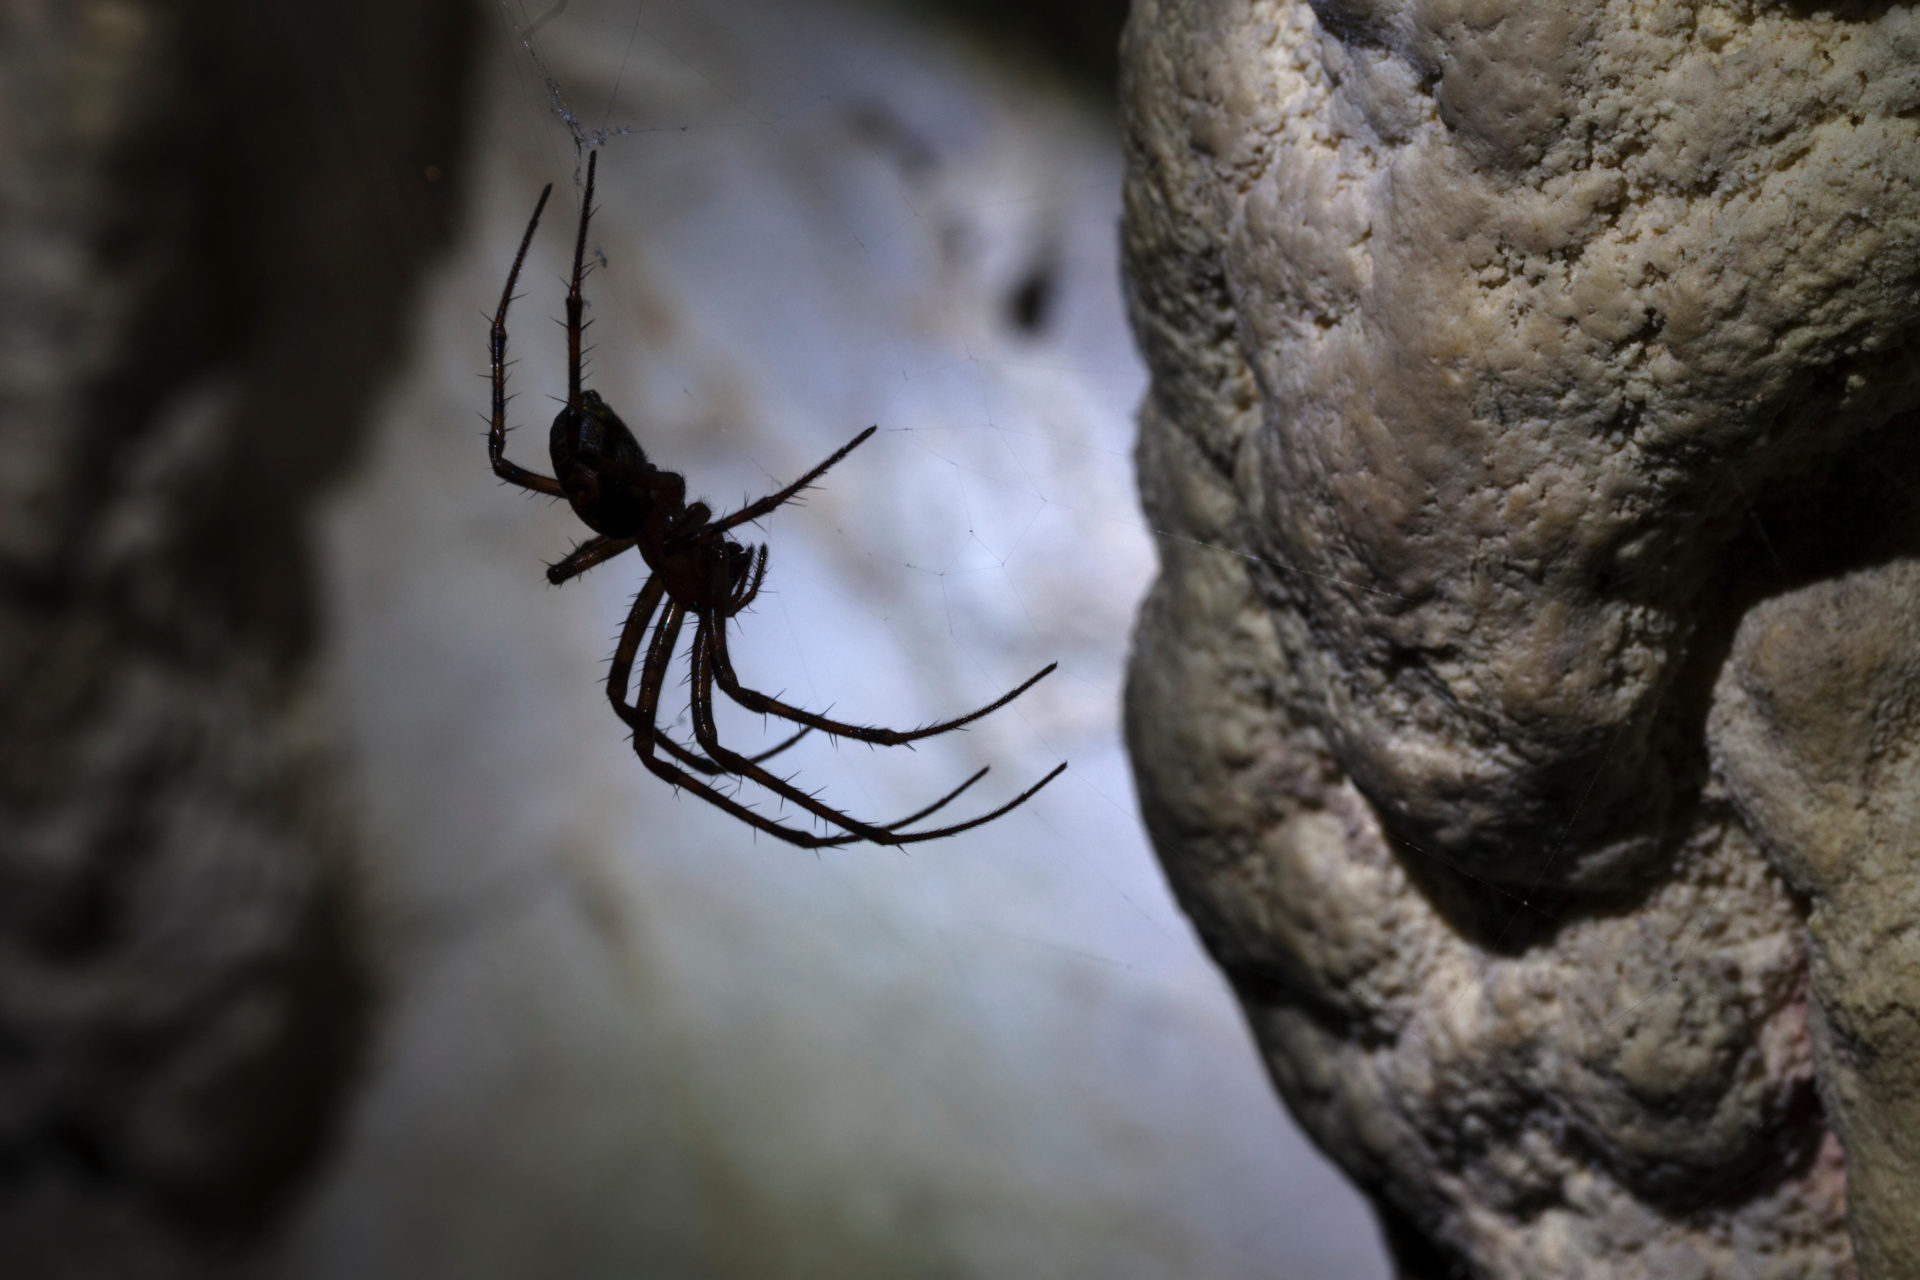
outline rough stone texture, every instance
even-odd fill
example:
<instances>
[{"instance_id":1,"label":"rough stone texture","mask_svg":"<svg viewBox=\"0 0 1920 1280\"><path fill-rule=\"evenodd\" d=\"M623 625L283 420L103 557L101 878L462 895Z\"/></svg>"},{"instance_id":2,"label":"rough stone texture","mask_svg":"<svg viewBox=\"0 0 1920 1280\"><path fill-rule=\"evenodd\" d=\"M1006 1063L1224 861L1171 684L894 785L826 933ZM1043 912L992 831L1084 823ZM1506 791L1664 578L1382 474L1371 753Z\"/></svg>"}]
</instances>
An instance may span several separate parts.
<instances>
[{"instance_id":1,"label":"rough stone texture","mask_svg":"<svg viewBox=\"0 0 1920 1280\"><path fill-rule=\"evenodd\" d=\"M1127 724L1147 818L1175 888L1241 995L1284 1096L1321 1143L1376 1199L1407 1275L1821 1277L1917 1273L1913 1035L1920 990L1903 925L1920 911L1901 836L1916 820L1906 760L1915 579L1913 406L1920 401L1920 11L1901 5L1706 4L1141 0L1128 26L1122 94L1130 159L1124 251L1136 329L1154 376L1141 416L1140 481L1164 565L1138 624Z\"/></svg>"},{"instance_id":2,"label":"rough stone texture","mask_svg":"<svg viewBox=\"0 0 1920 1280\"><path fill-rule=\"evenodd\" d=\"M1920 1142L1920 927L1915 926L1920 887L1920 757L1920 609L1920 562L1899 558L1767 600L1744 617L1714 702L1713 748L1743 816L1807 908L1816 1060L1834 1123L1849 1155L1849 1198L1863 1270L1882 1275L1908 1275L1920 1253ZM1908 502L1904 529L1909 547L1915 523Z\"/></svg>"},{"instance_id":3,"label":"rough stone texture","mask_svg":"<svg viewBox=\"0 0 1920 1280\"><path fill-rule=\"evenodd\" d=\"M334 804L325 715L308 678L313 584L304 553L303 514L349 452L413 265L444 221L421 191L422 153L445 130L461 27L445 6L176 5L135 0L12 0L0 5L0 693L0 1272L10 1276L208 1276L239 1259L268 1226L321 1141L358 1043L365 992L345 922L345 836Z\"/></svg>"}]
</instances>

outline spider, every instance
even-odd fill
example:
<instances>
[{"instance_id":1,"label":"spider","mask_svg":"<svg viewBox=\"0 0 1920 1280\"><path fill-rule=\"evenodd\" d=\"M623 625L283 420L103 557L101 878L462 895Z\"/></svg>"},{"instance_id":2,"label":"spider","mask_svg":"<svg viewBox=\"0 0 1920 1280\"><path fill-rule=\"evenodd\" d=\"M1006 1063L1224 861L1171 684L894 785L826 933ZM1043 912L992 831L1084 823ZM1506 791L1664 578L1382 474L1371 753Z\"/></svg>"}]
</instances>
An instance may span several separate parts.
<instances>
[{"instance_id":1,"label":"spider","mask_svg":"<svg viewBox=\"0 0 1920 1280\"><path fill-rule=\"evenodd\" d=\"M617 715L631 728L636 755L651 772L760 830L802 847L836 846L862 841L899 846L946 837L992 821L1026 802L1067 768L1064 762L998 809L933 829L903 830L944 808L988 773L984 767L933 803L904 818L882 824L864 822L823 802L762 766L813 730L878 745L903 745L958 729L1004 706L1055 669L1052 663L1001 697L959 717L908 730L854 725L790 705L740 683L728 653L727 623L755 599L766 574L768 547L743 545L728 534L798 497L877 430L872 425L792 484L717 520L704 502L686 503L684 476L652 465L629 429L597 392L582 388L583 275L598 152L591 152L567 298L568 395L549 432L555 478L529 471L506 459L506 319L516 282L553 186L543 189L515 256L490 331L491 414L488 438L491 468L502 481L566 501L595 534L546 571L549 582L558 585L634 547L651 570L624 624L608 676L606 692ZM762 753L744 757L719 740L713 712L715 686L744 708L800 725L799 731ZM691 718L698 751L677 741L657 724L661 693L687 616L695 620L690 651ZM777 822L715 785L724 778L750 780L840 830L835 834L816 834ZM645 641L636 698L628 700L632 669Z\"/></svg>"}]
</instances>

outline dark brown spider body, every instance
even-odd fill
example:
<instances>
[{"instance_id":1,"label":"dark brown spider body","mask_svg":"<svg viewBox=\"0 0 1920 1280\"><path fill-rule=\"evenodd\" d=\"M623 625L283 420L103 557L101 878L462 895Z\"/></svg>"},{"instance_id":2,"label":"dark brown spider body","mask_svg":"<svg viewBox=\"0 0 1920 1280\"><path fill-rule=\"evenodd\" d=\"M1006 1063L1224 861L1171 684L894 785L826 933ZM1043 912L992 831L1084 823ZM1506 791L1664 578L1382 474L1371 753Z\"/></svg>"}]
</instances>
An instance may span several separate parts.
<instances>
[{"instance_id":1,"label":"dark brown spider body","mask_svg":"<svg viewBox=\"0 0 1920 1280\"><path fill-rule=\"evenodd\" d=\"M651 532L657 542L683 513L685 486L682 476L653 466L629 428L595 390L583 390L579 408L563 407L552 424L548 443L556 479L577 516L595 532L613 538L640 538Z\"/></svg>"},{"instance_id":2,"label":"dark brown spider body","mask_svg":"<svg viewBox=\"0 0 1920 1280\"><path fill-rule=\"evenodd\" d=\"M566 501L595 534L547 572L556 585L629 549L637 549L651 572L635 600L612 661L607 690L616 714L632 729L635 752L650 771L759 829L806 848L864 841L899 845L941 838L991 821L1023 803L1066 769L1065 763L997 809L940 828L902 831L944 807L986 774L985 768L919 812L881 826L854 819L761 766L813 730L879 745L902 745L961 728L1006 704L1055 668L1051 664L992 703L947 721L905 730L850 724L790 705L740 683L728 655L727 624L755 598L765 577L769 549L742 545L728 531L762 518L800 494L877 430L870 426L795 483L716 521L705 503L686 503L684 477L652 464L631 431L597 393L581 387L582 279L597 153L590 154L567 303L568 398L549 432L554 478L526 471L505 458L506 317L513 289L552 187L543 191L514 259L490 333L492 412L488 437L491 468L504 481ZM721 743L713 714L715 686L739 706L801 726L798 732L766 752L744 757ZM689 654L692 724L699 751L677 742L658 723L659 699L688 617L696 624ZM752 781L845 833L816 835L773 820L714 785L725 778ZM628 689L643 640L647 645L633 702Z\"/></svg>"}]
</instances>

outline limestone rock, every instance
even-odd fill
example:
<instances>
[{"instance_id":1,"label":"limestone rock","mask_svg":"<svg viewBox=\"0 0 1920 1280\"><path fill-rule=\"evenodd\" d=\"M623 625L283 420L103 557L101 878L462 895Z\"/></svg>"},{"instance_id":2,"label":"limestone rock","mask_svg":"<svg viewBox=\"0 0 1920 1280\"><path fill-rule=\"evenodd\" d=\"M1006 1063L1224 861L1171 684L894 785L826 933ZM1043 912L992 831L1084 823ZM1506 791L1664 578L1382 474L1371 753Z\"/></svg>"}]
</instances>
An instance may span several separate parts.
<instances>
[{"instance_id":1,"label":"limestone rock","mask_svg":"<svg viewBox=\"0 0 1920 1280\"><path fill-rule=\"evenodd\" d=\"M1848 1276L1847 1188L1864 1274L1900 1275L1920 1265L1891 1204L1915 1203L1912 1053L1900 1054L1920 992L1896 925L1920 909L1898 842L1914 821L1898 764L1914 737L1898 640L1916 608L1914 580L1887 569L1865 587L1846 575L1914 553L1912 410L1920 401L1920 12L1909 6L1674 5L1142 0L1128 27L1123 95L1130 159L1124 253L1136 330L1154 373L1138 445L1143 501L1162 538L1162 574L1138 621L1127 721L1146 814L1174 886L1241 994L1283 1094L1321 1143L1374 1195L1409 1275Z\"/></svg>"},{"instance_id":2,"label":"limestone rock","mask_svg":"<svg viewBox=\"0 0 1920 1280\"><path fill-rule=\"evenodd\" d=\"M1850 1211L1864 1271L1874 1274L1905 1275L1920 1255L1920 1217L1913 1198L1920 1181L1920 938L1914 922L1920 893L1920 758L1920 609L1920 562L1904 559L1860 569L1765 601L1744 617L1714 702L1713 749L1748 823L1807 907L1816 1057L1833 1120L1848 1153Z\"/></svg>"}]
</instances>

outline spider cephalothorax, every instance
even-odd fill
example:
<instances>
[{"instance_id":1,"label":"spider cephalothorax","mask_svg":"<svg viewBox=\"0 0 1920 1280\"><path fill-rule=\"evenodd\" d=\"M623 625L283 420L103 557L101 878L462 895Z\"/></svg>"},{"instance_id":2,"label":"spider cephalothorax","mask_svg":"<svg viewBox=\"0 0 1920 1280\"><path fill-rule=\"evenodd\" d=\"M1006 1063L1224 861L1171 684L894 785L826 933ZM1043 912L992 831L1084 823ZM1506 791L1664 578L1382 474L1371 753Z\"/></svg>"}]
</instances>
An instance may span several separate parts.
<instances>
[{"instance_id":1,"label":"spider cephalothorax","mask_svg":"<svg viewBox=\"0 0 1920 1280\"><path fill-rule=\"evenodd\" d=\"M550 431L551 478L527 471L505 458L506 318L514 287L552 187L543 190L512 264L492 325L490 340L492 402L488 448L493 470L503 481L566 500L595 534L547 572L556 585L633 547L652 571L635 600L614 654L606 690L617 714L633 730L635 751L649 770L756 827L800 846L817 847L864 841L898 845L940 838L989 822L1023 803L1066 769L1063 763L1009 802L965 821L931 829L901 830L935 813L985 775L985 767L925 809L887 824L869 824L836 809L764 768L763 763L813 730L879 745L900 745L960 728L1006 704L1054 669L1053 663L991 703L956 718L907 731L855 725L798 708L740 684L727 653L727 623L755 598L765 577L768 549L745 546L728 535L796 497L876 431L869 427L794 483L717 521L703 502L686 503L684 477L651 464L632 432L596 392L582 389L583 276L597 153L589 156L570 287L567 296L568 396ZM759 755L741 756L720 742L712 713L715 686L742 707L800 725L798 733ZM687 616L696 624L689 654L692 724L699 751L679 743L658 725L658 703ZM777 822L714 785L725 776L751 781L840 830L838 834L815 834ZM632 671L646 639L637 696L628 702Z\"/></svg>"}]
</instances>

